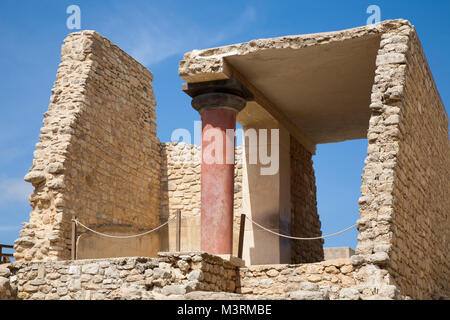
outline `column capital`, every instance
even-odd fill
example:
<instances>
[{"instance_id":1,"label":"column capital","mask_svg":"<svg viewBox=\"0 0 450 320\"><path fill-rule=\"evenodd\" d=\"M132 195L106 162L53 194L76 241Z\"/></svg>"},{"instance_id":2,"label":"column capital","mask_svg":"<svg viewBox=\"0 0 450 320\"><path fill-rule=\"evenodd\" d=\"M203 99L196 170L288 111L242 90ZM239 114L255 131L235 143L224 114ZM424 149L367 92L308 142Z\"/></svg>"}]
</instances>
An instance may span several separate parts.
<instances>
[{"instance_id":1,"label":"column capital","mask_svg":"<svg viewBox=\"0 0 450 320\"><path fill-rule=\"evenodd\" d=\"M231 109L238 112L242 110L245 106L247 101L253 100L253 96L251 92L236 79L232 78L233 79L228 79L211 81L194 83L183 83L182 90L187 94L193 98L191 103L193 108L197 110L200 113L206 109L216 108Z\"/></svg>"}]
</instances>

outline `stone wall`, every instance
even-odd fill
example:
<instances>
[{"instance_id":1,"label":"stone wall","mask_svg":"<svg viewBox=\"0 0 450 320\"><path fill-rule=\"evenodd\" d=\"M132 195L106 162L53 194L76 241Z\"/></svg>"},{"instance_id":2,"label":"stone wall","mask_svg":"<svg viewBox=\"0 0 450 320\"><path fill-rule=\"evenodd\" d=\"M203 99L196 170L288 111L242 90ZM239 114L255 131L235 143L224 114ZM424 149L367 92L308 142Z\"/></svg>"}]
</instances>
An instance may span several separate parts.
<instances>
[{"instance_id":1,"label":"stone wall","mask_svg":"<svg viewBox=\"0 0 450 320\"><path fill-rule=\"evenodd\" d=\"M415 31L411 31L408 44L409 49L406 54L406 77L402 97L399 104L399 126L400 136L395 173L395 187L393 191L394 213L392 217L393 235L390 257L391 262L388 269L399 289L407 295L420 299L438 298L444 296L450 296L450 260L448 256L450 221L450 146L448 130L449 122L442 102Z\"/></svg>"},{"instance_id":2,"label":"stone wall","mask_svg":"<svg viewBox=\"0 0 450 320\"><path fill-rule=\"evenodd\" d=\"M19 261L28 260L60 260L70 258L70 239L71 217L76 215L80 222L101 231L106 229L110 233L135 233L142 229L146 230L159 224L160 170L160 157L159 142L156 136L155 103L152 87L152 75L149 71L120 49L94 31L83 31L70 34L65 40L62 49L62 55L48 110L45 114L31 169L24 179L36 187L30 198L32 209L29 222L23 224L20 238L15 241L15 258ZM154 255L159 248L159 243L152 243L142 252L131 252L132 255ZM97 241L106 241L103 237Z\"/></svg>"},{"instance_id":3,"label":"stone wall","mask_svg":"<svg viewBox=\"0 0 450 320\"><path fill-rule=\"evenodd\" d=\"M364 286L355 285L355 272L349 259L339 259L310 264L290 265L263 265L240 268L221 258L202 252L171 253L165 252L158 254L157 258L134 257L47 262L39 261L17 262L0 266L0 299L41 300L95 300L126 299L131 300L154 299L185 299L202 300L209 299L260 300L264 299L313 300L343 299L347 300L370 299L394 299L399 297L394 286L383 286L375 295Z\"/></svg>"},{"instance_id":4,"label":"stone wall","mask_svg":"<svg viewBox=\"0 0 450 320\"><path fill-rule=\"evenodd\" d=\"M341 289L353 287L356 283L353 277L354 270L349 259L336 259L317 263L294 265L259 265L246 267L240 269L241 286L239 291L244 294L253 294L271 296L288 296L294 293L298 296L302 294L310 296L309 299L327 298L334 299L338 299ZM316 293L312 294L308 291L315 291Z\"/></svg>"},{"instance_id":5,"label":"stone wall","mask_svg":"<svg viewBox=\"0 0 450 320\"><path fill-rule=\"evenodd\" d=\"M376 62L377 66L371 100L371 115L368 133L368 151L361 190L362 196L359 200L360 218L357 225L359 231L357 251L351 260L359 270L355 278L369 288L376 288L383 285L394 285L404 295L417 299L429 299L449 295L449 282L448 239L450 202L448 197L450 176L449 161L448 118L437 90L414 28L407 21L399 20L400 24L383 33Z\"/></svg>"},{"instance_id":6,"label":"stone wall","mask_svg":"<svg viewBox=\"0 0 450 320\"><path fill-rule=\"evenodd\" d=\"M299 237L314 237L321 236L321 224L317 210L315 177L313 167L312 154L308 151L292 136L290 138L290 162L291 170L290 174L291 202L291 235ZM295 240L291 240L291 263L305 263L322 261L324 259L323 246L323 239L303 241Z\"/></svg>"},{"instance_id":7,"label":"stone wall","mask_svg":"<svg viewBox=\"0 0 450 320\"><path fill-rule=\"evenodd\" d=\"M161 222L166 221L167 217L175 214L179 208L182 213L182 227L181 250L200 250L200 211L201 203L200 199L201 187L201 167L200 154L201 150L199 146L182 143L172 142L174 143L160 143L162 163L161 166ZM235 152L234 225L233 251L236 256L237 250L240 221L240 215L242 212L242 147L236 147ZM162 233L161 250L168 251L175 251L176 242L176 234L175 223L171 223Z\"/></svg>"},{"instance_id":8,"label":"stone wall","mask_svg":"<svg viewBox=\"0 0 450 320\"><path fill-rule=\"evenodd\" d=\"M160 253L157 258L142 258L138 257L49 262L19 262L0 269L0 277L9 281L9 290L7 295L6 290L0 291L3 299L62 300L92 300L127 299L163 299L168 296L175 295L183 295L192 291L229 292L234 292L238 279L236 266L218 257L201 252L190 252L188 253Z\"/></svg>"}]
</instances>

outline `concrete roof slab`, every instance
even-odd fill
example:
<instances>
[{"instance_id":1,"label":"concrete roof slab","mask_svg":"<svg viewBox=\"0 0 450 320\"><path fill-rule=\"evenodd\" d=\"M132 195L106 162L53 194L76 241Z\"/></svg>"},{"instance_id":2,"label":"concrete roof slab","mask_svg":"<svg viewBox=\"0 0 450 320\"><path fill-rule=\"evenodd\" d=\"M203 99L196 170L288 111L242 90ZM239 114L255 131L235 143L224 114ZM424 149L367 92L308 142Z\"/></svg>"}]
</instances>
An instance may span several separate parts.
<instances>
[{"instance_id":1,"label":"concrete roof slab","mask_svg":"<svg viewBox=\"0 0 450 320\"><path fill-rule=\"evenodd\" d=\"M282 124L304 144L311 145L366 137L370 112L370 96L376 68L375 62L382 34L411 25L405 20L388 20L376 24L341 31L255 40L249 42L204 50L195 50L186 54L180 64L179 75L188 82L201 82L235 77L250 89L255 96L255 102L265 109L278 121ZM251 113L247 112L243 118L246 123L251 123ZM252 110L262 110L253 106Z\"/></svg>"}]
</instances>

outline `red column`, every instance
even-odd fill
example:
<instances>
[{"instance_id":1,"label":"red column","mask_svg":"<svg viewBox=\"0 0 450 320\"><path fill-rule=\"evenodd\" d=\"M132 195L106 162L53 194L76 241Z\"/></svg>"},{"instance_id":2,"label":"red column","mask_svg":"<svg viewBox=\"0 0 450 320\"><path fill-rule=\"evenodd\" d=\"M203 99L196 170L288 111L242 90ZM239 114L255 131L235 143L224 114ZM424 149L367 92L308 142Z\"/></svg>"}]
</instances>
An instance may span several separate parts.
<instances>
[{"instance_id":1,"label":"red column","mask_svg":"<svg viewBox=\"0 0 450 320\"><path fill-rule=\"evenodd\" d=\"M226 134L227 129L235 130L236 118L236 111L231 109L216 108L212 109L206 109L201 112L202 124L202 152L201 175L201 250L214 254L232 254L233 222L234 180L234 148L235 144L234 137ZM215 154L221 146L221 157ZM216 131L212 134L207 134L208 130ZM214 140L218 138L223 140L218 143ZM227 163L227 157L232 160L232 163ZM211 155L216 156L211 160Z\"/></svg>"},{"instance_id":2,"label":"red column","mask_svg":"<svg viewBox=\"0 0 450 320\"><path fill-rule=\"evenodd\" d=\"M234 134L227 135L227 129L235 130L237 113L245 107L247 101L253 98L251 93L236 79L225 79L206 82L190 83L183 84L183 91L193 98L191 104L201 114L202 122L202 152L201 175L201 250L213 254L232 254L233 224L234 176ZM222 155L217 157L216 151ZM216 139L221 140L217 144Z\"/></svg>"}]
</instances>

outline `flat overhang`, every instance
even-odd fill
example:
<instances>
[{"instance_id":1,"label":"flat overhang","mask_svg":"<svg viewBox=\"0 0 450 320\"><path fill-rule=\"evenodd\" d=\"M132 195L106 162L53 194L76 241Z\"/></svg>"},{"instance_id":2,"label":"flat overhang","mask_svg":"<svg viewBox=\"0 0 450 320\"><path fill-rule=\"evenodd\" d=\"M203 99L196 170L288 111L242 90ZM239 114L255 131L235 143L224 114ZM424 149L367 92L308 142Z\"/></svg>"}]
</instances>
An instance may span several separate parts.
<instances>
[{"instance_id":1,"label":"flat overhang","mask_svg":"<svg viewBox=\"0 0 450 320\"><path fill-rule=\"evenodd\" d=\"M342 141L352 139L366 138L370 114L370 97L375 74L375 62L382 34L405 24L405 20L390 20L378 24L334 32L256 40L245 43L203 50L195 50L186 54L180 64L180 76L189 83L231 78L238 78L256 97L238 116L238 121L245 126L251 126L255 121L263 123L267 113L278 121L311 150L316 144Z\"/></svg>"}]
</instances>

